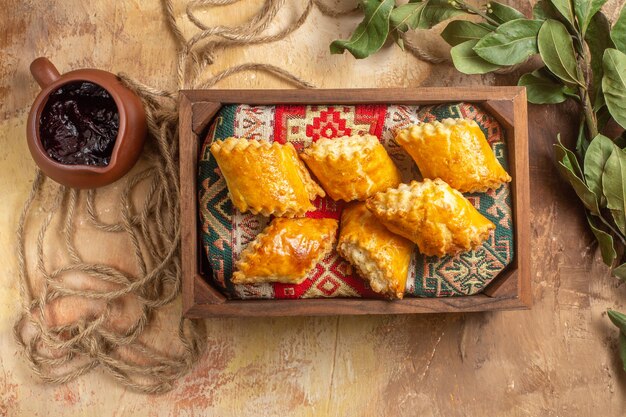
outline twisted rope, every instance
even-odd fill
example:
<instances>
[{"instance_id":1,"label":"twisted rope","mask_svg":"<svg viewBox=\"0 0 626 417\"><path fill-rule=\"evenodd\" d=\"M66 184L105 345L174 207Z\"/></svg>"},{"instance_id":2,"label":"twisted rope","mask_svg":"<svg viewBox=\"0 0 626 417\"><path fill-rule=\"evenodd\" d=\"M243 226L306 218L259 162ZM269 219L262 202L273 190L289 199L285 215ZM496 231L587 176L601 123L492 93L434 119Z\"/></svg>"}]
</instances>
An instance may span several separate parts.
<instances>
[{"instance_id":1,"label":"twisted rope","mask_svg":"<svg viewBox=\"0 0 626 417\"><path fill-rule=\"evenodd\" d=\"M149 127L147 150L151 167L127 177L119 202L120 222L108 224L99 220L96 204L98 191L90 190L86 192L54 185L46 186L46 177L38 170L20 218L17 231L20 290L24 304L23 314L14 327L15 338L25 352L32 370L45 382L66 383L100 366L125 386L144 393L162 393L171 389L175 381L185 375L203 351L204 322L181 319L177 333L182 353L178 355L163 354L141 342L141 336L152 320L157 309L171 302L180 292L179 241L178 172L175 159L178 146L176 104L170 93L145 87L121 75L121 79L143 99ZM130 274L112 266L85 262L74 242L77 213L82 194L86 194L85 207L89 223L99 231L122 234L129 240L138 274ZM28 274L25 252L26 227L34 204L45 188L52 188L54 200L37 233L35 271L43 280L43 287L34 295L29 285L34 279ZM48 316L52 302L66 297L81 297L101 305L98 313L68 325L50 327ZM55 217L59 220L63 245L69 259L68 263L51 271L46 268L44 249L46 236ZM125 297L132 297L140 306L140 314L125 330L113 330L111 323L112 311L120 306ZM62 278L71 273L86 275L108 284L105 290L77 288L68 285ZM131 200L144 182L148 184L143 204L135 211Z\"/></svg>"},{"instance_id":2,"label":"twisted rope","mask_svg":"<svg viewBox=\"0 0 626 417\"><path fill-rule=\"evenodd\" d=\"M23 350L31 368L45 383L64 384L100 366L125 387L144 393L163 393L172 389L175 382L187 373L205 350L205 327L203 321L181 318L176 332L180 347L178 354L160 352L141 338L160 308L170 303L178 296L181 286L179 209L178 134L177 91L169 91L149 86L121 73L119 79L141 98L145 108L149 134L143 158L148 167L125 178L118 204L119 222L108 223L101 220L98 208L99 190L80 191L50 183L38 168L35 173L34 181L21 213L17 229L17 251L20 291L23 302L22 314L14 326L14 337ZM197 15L198 8L227 6L240 0L192 0L186 5L185 15L198 31L191 37L185 37L171 0L162 0L165 18L176 43L176 87L181 88L208 88L233 75L247 71L262 71L302 88L314 88L313 84L278 66L253 62L236 65L216 73L207 72L207 67L213 64L218 52L239 45L264 44L281 40L301 27L315 6L322 14L333 17L354 13L356 9L335 10L318 0L309 0L298 19L273 34L266 34L286 0L266 0L261 10L246 23L234 27L206 25ZM86 217L88 226L98 231L115 234L129 241L137 273L133 274L110 265L85 262L74 240L79 212ZM69 297L81 297L99 308L70 324L52 325L50 315L54 302ZM54 197L39 227L35 244L36 261L33 274L29 273L26 260L26 233L36 201L43 205L44 190ZM46 267L45 240L55 219L59 221L63 247L70 262L51 271ZM130 298L139 305L140 314L124 329L114 329L111 316ZM104 283L96 289L73 288L63 278L69 274L82 274ZM417 58L435 64L449 62L449 58L434 56L405 39L405 48ZM132 197L143 191L143 202L135 208ZM42 283L35 292L31 286L36 279Z\"/></svg>"}]
</instances>

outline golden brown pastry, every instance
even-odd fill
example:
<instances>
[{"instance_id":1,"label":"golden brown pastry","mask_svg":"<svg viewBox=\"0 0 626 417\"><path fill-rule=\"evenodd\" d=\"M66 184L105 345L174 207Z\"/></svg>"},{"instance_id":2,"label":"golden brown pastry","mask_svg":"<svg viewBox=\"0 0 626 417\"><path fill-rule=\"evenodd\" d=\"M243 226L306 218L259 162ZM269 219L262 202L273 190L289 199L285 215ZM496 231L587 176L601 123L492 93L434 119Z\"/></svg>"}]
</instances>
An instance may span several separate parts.
<instances>
[{"instance_id":1,"label":"golden brown pastry","mask_svg":"<svg viewBox=\"0 0 626 417\"><path fill-rule=\"evenodd\" d=\"M503 183L511 181L511 178L497 160L482 131L475 121L466 119L445 119L441 122L437 121L412 126L397 133L396 140L411 156L416 163L423 177L432 179L440 178L456 189L462 192L483 192L489 189L496 189Z\"/></svg>"},{"instance_id":2,"label":"golden brown pastry","mask_svg":"<svg viewBox=\"0 0 626 417\"><path fill-rule=\"evenodd\" d=\"M391 232L369 212L364 203L355 203L346 207L342 214L340 235L337 248L339 254L350 262L357 270L361 277L369 281L371 287L375 292L384 294L392 298L403 299L411 256L414 247L413 243Z\"/></svg>"},{"instance_id":3,"label":"golden brown pastry","mask_svg":"<svg viewBox=\"0 0 626 417\"><path fill-rule=\"evenodd\" d=\"M302 218L293 219L281 218L274 218L271 222L242 252L239 259L236 263L236 270L233 274L232 282L236 284L252 284L268 282L276 282L292 284L298 284L302 282L316 265L321 260L332 250L335 240L338 223L336 219L324 219Z\"/></svg>"},{"instance_id":4,"label":"golden brown pastry","mask_svg":"<svg viewBox=\"0 0 626 417\"><path fill-rule=\"evenodd\" d=\"M309 168L315 175L331 198L337 200L351 201L356 200L364 200L375 193L391 187L396 187L401 181L401 174L378 139L372 135L346 136L334 139L323 138L314 143L300 155Z\"/></svg>"},{"instance_id":5,"label":"golden brown pastry","mask_svg":"<svg viewBox=\"0 0 626 417\"><path fill-rule=\"evenodd\" d=\"M421 253L427 256L443 256L473 249L486 240L495 226L487 219L459 192L440 179L431 180L426 179L422 182L413 181L409 184L401 184L398 188L377 194L367 201L367 206L378 219L390 230L416 243Z\"/></svg>"},{"instance_id":6,"label":"golden brown pastry","mask_svg":"<svg viewBox=\"0 0 626 417\"><path fill-rule=\"evenodd\" d=\"M242 212L250 211L255 214L289 217L303 216L306 212L314 209L312 201L318 196L325 196L324 191L312 179L292 144L284 144L230 137L224 140L217 140L211 146L210 150L217 162L227 185L231 199L235 207Z\"/></svg>"}]
</instances>

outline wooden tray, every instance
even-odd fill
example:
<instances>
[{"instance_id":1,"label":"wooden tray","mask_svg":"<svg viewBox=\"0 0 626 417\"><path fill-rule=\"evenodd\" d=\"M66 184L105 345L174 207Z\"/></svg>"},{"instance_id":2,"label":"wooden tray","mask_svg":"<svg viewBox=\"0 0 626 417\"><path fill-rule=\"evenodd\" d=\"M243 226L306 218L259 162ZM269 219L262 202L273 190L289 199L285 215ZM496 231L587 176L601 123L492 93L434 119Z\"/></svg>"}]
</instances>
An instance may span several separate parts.
<instances>
[{"instance_id":1,"label":"wooden tray","mask_svg":"<svg viewBox=\"0 0 626 417\"><path fill-rule=\"evenodd\" d=\"M196 318L219 316L288 316L394 314L447 312L463 312L530 308L531 304L529 241L529 173L526 93L524 87L469 87L463 88L292 90L181 90L179 115L181 204L183 305L185 317ZM206 281L202 274L202 256L199 240L197 188L197 171L198 155L207 126L223 104L248 104L261 105L284 104L391 104L422 105L461 101L479 104L497 119L505 129L511 170L515 252L514 258L509 267L491 282L482 293L476 295L441 298L408 298L392 301L357 298L349 299L245 300L229 300Z\"/></svg>"}]
</instances>

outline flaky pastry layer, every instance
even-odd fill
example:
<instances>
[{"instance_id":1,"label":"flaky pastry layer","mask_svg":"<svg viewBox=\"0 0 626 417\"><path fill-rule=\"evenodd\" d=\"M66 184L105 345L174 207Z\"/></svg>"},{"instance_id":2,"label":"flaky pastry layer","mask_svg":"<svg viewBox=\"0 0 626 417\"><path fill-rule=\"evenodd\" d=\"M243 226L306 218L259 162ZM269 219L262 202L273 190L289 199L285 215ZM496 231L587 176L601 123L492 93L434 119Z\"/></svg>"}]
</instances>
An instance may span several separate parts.
<instances>
[{"instance_id":1,"label":"flaky pastry layer","mask_svg":"<svg viewBox=\"0 0 626 417\"><path fill-rule=\"evenodd\" d=\"M416 243L421 253L427 256L444 256L474 249L487 239L491 231L495 229L495 225L477 211L475 207L459 192L440 179L426 179L422 182L414 181L375 195L367 201L367 207L388 229Z\"/></svg>"},{"instance_id":2,"label":"flaky pastry layer","mask_svg":"<svg viewBox=\"0 0 626 417\"><path fill-rule=\"evenodd\" d=\"M242 212L249 211L253 213L268 216L294 217L303 216L306 212L314 209L312 201L318 196L325 196L325 192L311 177L292 144L284 144L233 137L213 142L210 149L217 162L228 188L230 197L235 207Z\"/></svg>"},{"instance_id":3,"label":"flaky pastry layer","mask_svg":"<svg viewBox=\"0 0 626 417\"><path fill-rule=\"evenodd\" d=\"M448 118L440 122L436 121L412 126L397 133L396 140L411 156L416 163L423 177L432 179L441 178L454 188L462 192L483 192L489 189L496 189L506 182L511 182L511 178L498 161L478 124L473 120Z\"/></svg>"},{"instance_id":4,"label":"flaky pastry layer","mask_svg":"<svg viewBox=\"0 0 626 417\"><path fill-rule=\"evenodd\" d=\"M391 232L369 212L364 203L359 202L347 206L342 213L340 234L337 247L339 254L351 263L356 269L361 277L368 281L374 291L392 298L403 299L411 256L415 244Z\"/></svg>"},{"instance_id":5,"label":"flaky pastry layer","mask_svg":"<svg viewBox=\"0 0 626 417\"><path fill-rule=\"evenodd\" d=\"M346 136L334 139L320 139L302 152L301 156L309 168L315 175L331 198L345 201L364 200L375 193L398 185L401 181L401 174L378 139L374 135Z\"/></svg>"},{"instance_id":6,"label":"flaky pastry layer","mask_svg":"<svg viewBox=\"0 0 626 417\"><path fill-rule=\"evenodd\" d=\"M271 282L298 284L305 280L307 276L315 267L332 249L336 239L336 233L338 226L337 220L329 219L298 218L294 219L282 218L274 218L271 222L242 252L239 259L236 263L236 270L233 274L232 282L236 284L253 284Z\"/></svg>"}]
</instances>

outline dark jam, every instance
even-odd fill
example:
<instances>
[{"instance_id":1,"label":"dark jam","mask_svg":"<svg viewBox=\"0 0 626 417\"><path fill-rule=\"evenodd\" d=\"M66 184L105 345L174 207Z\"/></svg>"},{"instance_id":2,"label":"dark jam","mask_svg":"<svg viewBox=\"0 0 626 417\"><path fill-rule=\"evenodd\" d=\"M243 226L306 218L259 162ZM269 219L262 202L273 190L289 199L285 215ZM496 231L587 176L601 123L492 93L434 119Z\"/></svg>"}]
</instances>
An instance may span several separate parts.
<instances>
[{"instance_id":1,"label":"dark jam","mask_svg":"<svg viewBox=\"0 0 626 417\"><path fill-rule=\"evenodd\" d=\"M119 113L114 100L107 91L98 85L90 82L74 82L63 86L51 93L41 115L40 122L40 135L43 146L51 158L60 163L70 165L108 166L119 128Z\"/></svg>"}]
</instances>

